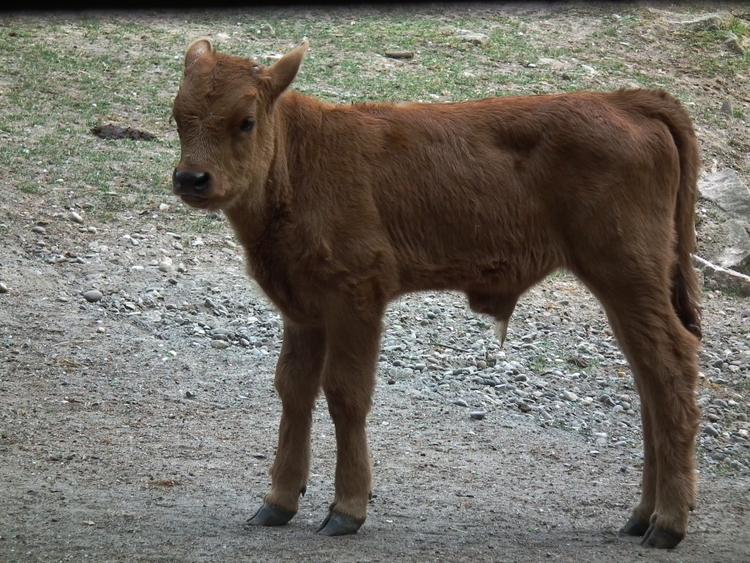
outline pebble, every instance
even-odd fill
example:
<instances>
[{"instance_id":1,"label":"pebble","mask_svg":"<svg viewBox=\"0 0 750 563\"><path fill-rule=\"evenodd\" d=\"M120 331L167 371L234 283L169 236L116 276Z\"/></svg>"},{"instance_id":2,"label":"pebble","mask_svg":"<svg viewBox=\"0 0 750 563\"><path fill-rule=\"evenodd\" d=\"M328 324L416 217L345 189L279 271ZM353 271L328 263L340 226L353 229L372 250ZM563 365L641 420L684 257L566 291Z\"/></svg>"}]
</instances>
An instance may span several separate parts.
<instances>
[{"instance_id":1,"label":"pebble","mask_svg":"<svg viewBox=\"0 0 750 563\"><path fill-rule=\"evenodd\" d=\"M386 57L396 59L412 59L414 56L414 52L408 51L386 51L384 54Z\"/></svg>"},{"instance_id":2,"label":"pebble","mask_svg":"<svg viewBox=\"0 0 750 563\"><path fill-rule=\"evenodd\" d=\"M174 267L171 259L170 258L166 258L160 262L158 266L159 270L163 272L168 273L174 270Z\"/></svg>"},{"instance_id":3,"label":"pebble","mask_svg":"<svg viewBox=\"0 0 750 563\"><path fill-rule=\"evenodd\" d=\"M468 30L462 29L456 30L456 35L462 40L469 43L476 45L483 45L489 41L489 37L485 34Z\"/></svg>"},{"instance_id":4,"label":"pebble","mask_svg":"<svg viewBox=\"0 0 750 563\"><path fill-rule=\"evenodd\" d=\"M193 399L197 396L192 391L188 390L184 393L185 398L191 399Z\"/></svg>"},{"instance_id":5,"label":"pebble","mask_svg":"<svg viewBox=\"0 0 750 563\"><path fill-rule=\"evenodd\" d=\"M81 215L74 211L71 211L69 215L70 220L78 224L82 224L85 222L84 221Z\"/></svg>"},{"instance_id":6,"label":"pebble","mask_svg":"<svg viewBox=\"0 0 750 563\"><path fill-rule=\"evenodd\" d=\"M211 346L214 348L219 349L223 349L227 348L231 345L228 341L219 339L213 339L211 342Z\"/></svg>"},{"instance_id":7,"label":"pebble","mask_svg":"<svg viewBox=\"0 0 750 563\"><path fill-rule=\"evenodd\" d=\"M578 396L574 393L570 391L566 390L563 390L562 393L563 398L564 398L569 401L576 401L578 400Z\"/></svg>"},{"instance_id":8,"label":"pebble","mask_svg":"<svg viewBox=\"0 0 750 563\"><path fill-rule=\"evenodd\" d=\"M716 437L720 435L720 433L718 429L712 424L708 423L704 425L703 433L713 437Z\"/></svg>"},{"instance_id":9,"label":"pebble","mask_svg":"<svg viewBox=\"0 0 750 563\"><path fill-rule=\"evenodd\" d=\"M482 420L484 419L486 415L486 411L472 411L470 414L470 418L476 420Z\"/></svg>"},{"instance_id":10,"label":"pebble","mask_svg":"<svg viewBox=\"0 0 750 563\"><path fill-rule=\"evenodd\" d=\"M605 405L610 407L615 405L614 401L610 396L605 394L599 397L599 401Z\"/></svg>"},{"instance_id":11,"label":"pebble","mask_svg":"<svg viewBox=\"0 0 750 563\"><path fill-rule=\"evenodd\" d=\"M531 411L532 407L524 401L520 401L517 405L519 409L523 412L527 413Z\"/></svg>"},{"instance_id":12,"label":"pebble","mask_svg":"<svg viewBox=\"0 0 750 563\"><path fill-rule=\"evenodd\" d=\"M465 400L461 399L457 399L453 401L453 404L459 406L463 407L467 407L469 406L467 402Z\"/></svg>"},{"instance_id":13,"label":"pebble","mask_svg":"<svg viewBox=\"0 0 750 563\"><path fill-rule=\"evenodd\" d=\"M9 291L8 287L5 283L1 282L0 283L0 293L6 293Z\"/></svg>"},{"instance_id":14,"label":"pebble","mask_svg":"<svg viewBox=\"0 0 750 563\"><path fill-rule=\"evenodd\" d=\"M39 225L35 225L31 230L36 233L41 234L46 234L46 230L45 227Z\"/></svg>"},{"instance_id":15,"label":"pebble","mask_svg":"<svg viewBox=\"0 0 750 563\"><path fill-rule=\"evenodd\" d=\"M92 303L100 301L104 297L100 290L93 289L87 291L83 293L83 296L87 301Z\"/></svg>"},{"instance_id":16,"label":"pebble","mask_svg":"<svg viewBox=\"0 0 750 563\"><path fill-rule=\"evenodd\" d=\"M745 50L738 38L734 33L730 33L728 38L725 40L724 45L731 51L737 55L744 56Z\"/></svg>"}]
</instances>

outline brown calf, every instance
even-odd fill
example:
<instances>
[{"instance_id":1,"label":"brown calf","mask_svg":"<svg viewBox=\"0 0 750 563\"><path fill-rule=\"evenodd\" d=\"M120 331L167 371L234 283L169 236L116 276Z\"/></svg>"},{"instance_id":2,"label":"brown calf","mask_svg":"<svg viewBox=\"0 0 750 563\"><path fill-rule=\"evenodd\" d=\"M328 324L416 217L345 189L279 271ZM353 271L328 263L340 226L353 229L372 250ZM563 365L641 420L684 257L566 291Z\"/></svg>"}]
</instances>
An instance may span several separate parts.
<instances>
[{"instance_id":1,"label":"brown calf","mask_svg":"<svg viewBox=\"0 0 750 563\"><path fill-rule=\"evenodd\" d=\"M695 245L694 211L699 153L689 117L677 101L665 92L641 90L488 99L463 103L333 105L287 90L297 73L307 48L305 43L267 69L253 61L217 53L208 39L200 38L188 47L183 79L173 107L181 144L181 159L174 172L174 192L192 207L223 210L245 249L249 271L284 316L284 337L274 380L283 405L271 490L250 523L261 525L284 525L295 513L309 474L311 411L321 386L336 428L337 455L334 502L319 531L327 535L355 533L365 519L372 476L365 428L374 385L383 313L389 301L408 291L449 289L465 291L471 307L498 320L502 337L518 297L557 268L572 271L599 299L634 372L641 399L645 457L641 499L622 531L643 537L644 545L672 548L684 537L696 493L694 443L699 415L694 395L700 328L697 283L689 256Z\"/></svg>"}]
</instances>

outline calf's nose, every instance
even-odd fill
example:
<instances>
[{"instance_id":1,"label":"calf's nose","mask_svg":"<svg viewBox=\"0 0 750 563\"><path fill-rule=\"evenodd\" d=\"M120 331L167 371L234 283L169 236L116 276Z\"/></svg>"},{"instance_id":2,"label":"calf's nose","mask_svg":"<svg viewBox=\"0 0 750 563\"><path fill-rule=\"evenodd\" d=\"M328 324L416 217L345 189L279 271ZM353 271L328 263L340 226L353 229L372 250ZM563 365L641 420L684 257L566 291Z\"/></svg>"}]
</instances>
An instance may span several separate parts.
<instances>
[{"instance_id":1,"label":"calf's nose","mask_svg":"<svg viewBox=\"0 0 750 563\"><path fill-rule=\"evenodd\" d=\"M209 190L211 178L209 172L200 172L188 170L184 170L178 171L176 168L173 173L173 186L175 193L182 195L205 195Z\"/></svg>"}]
</instances>

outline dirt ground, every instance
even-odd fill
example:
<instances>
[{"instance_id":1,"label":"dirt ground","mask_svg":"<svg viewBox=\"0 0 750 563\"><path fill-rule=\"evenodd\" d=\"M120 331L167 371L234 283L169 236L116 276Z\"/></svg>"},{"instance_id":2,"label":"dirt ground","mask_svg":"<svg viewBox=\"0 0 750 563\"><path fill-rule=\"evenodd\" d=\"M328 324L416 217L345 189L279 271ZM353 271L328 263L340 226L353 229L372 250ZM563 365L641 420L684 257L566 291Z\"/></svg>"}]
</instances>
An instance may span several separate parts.
<instances>
[{"instance_id":1,"label":"dirt ground","mask_svg":"<svg viewBox=\"0 0 750 563\"><path fill-rule=\"evenodd\" d=\"M148 158L142 145L103 145L88 132L90 123L67 124L64 110L45 113L35 125L6 94L15 77L0 78L5 125L0 127L11 185L0 208L0 280L8 291L0 294L0 561L280 561L670 561L701 562L750 561L750 476L744 471L710 463L701 449L699 500L684 541L673 552L647 550L616 533L640 495L640 445L609 446L593 453L588 437L511 409L494 409L477 421L452 399L415 394L407 381L389 385L381 373L369 425L375 487L367 521L356 536L329 538L314 534L333 496L334 436L323 400L315 411L312 475L298 515L284 528L244 528L268 489L281 407L273 389L273 368L281 337L281 320L246 277L241 254L222 218L206 214L199 223L169 195L168 177L177 154L171 125L147 112L166 113L174 75L151 91L158 109L120 111L114 106L96 118L116 117L168 139ZM749 349L750 304L740 297L708 291L704 300L706 351L720 355L731 344ZM603 315L588 292L557 275L526 296L520 306L531 315L563 292L574 301L561 326L592 326L592 339L603 339ZM729 123L698 116L699 134L705 134L704 158L748 173L746 118ZM579 5L566 11L537 5L511 8L517 19L541 33L554 28L586 35L581 23L621 11L616 7L603 8L604 16ZM750 363L739 363L733 375L703 391L732 401L746 412ZM178 31L181 15L154 15L144 27L180 37L163 58L182 57L181 37L206 31L190 16L190 29ZM133 198L138 180L129 185L128 153L159 177L153 192ZM100 180L79 177L77 168L102 157L113 172L104 192L91 189ZM65 158L44 153L44 142L58 119L67 145L84 147ZM13 147L28 146L45 169L40 184L55 186L49 190L28 188L27 157ZM17 41L35 33L37 23L4 18L1 41ZM425 340L429 328L414 319L423 302L418 297L400 306L401 324L413 323L417 341ZM747 107L746 74L720 89L740 109ZM129 46L143 32L123 18L98 24L102 33L126 28ZM694 86L693 109L705 104L713 76ZM652 10L643 18L652 37L667 23ZM75 24L47 32L54 42L83 28ZM623 55L628 64L646 68L647 55ZM107 38L100 43L80 41L81 51L105 50ZM457 330L451 317L432 320L446 330ZM122 207L104 206L115 191L122 194ZM58 96L64 83L49 82L47 95ZM750 459L746 442L738 442L742 463ZM90 302L81 295L94 288L102 298ZM325 91L325 83L303 83L305 89ZM696 76L676 73L683 88ZM564 340L551 338L550 348L563 348ZM616 377L613 370L601 369L601 377ZM2 59L9 70L21 62ZM456 303L456 296L432 297ZM280 44L272 36L263 45Z\"/></svg>"}]
</instances>

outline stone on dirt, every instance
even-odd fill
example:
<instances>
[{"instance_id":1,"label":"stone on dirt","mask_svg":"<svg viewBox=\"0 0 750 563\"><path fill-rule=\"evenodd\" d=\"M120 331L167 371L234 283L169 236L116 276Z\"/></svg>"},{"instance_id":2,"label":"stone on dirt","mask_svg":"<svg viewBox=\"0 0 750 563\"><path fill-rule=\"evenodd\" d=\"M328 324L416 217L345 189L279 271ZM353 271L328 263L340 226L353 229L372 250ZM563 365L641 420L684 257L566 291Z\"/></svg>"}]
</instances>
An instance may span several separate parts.
<instances>
[{"instance_id":1,"label":"stone on dirt","mask_svg":"<svg viewBox=\"0 0 750 563\"><path fill-rule=\"evenodd\" d=\"M83 293L83 296L87 301L92 303L100 301L104 297L100 290L93 289L87 291Z\"/></svg>"},{"instance_id":2,"label":"stone on dirt","mask_svg":"<svg viewBox=\"0 0 750 563\"><path fill-rule=\"evenodd\" d=\"M460 29L456 31L456 35L463 41L476 45L483 45L489 41L489 37L485 34L471 31L471 30Z\"/></svg>"}]
</instances>

